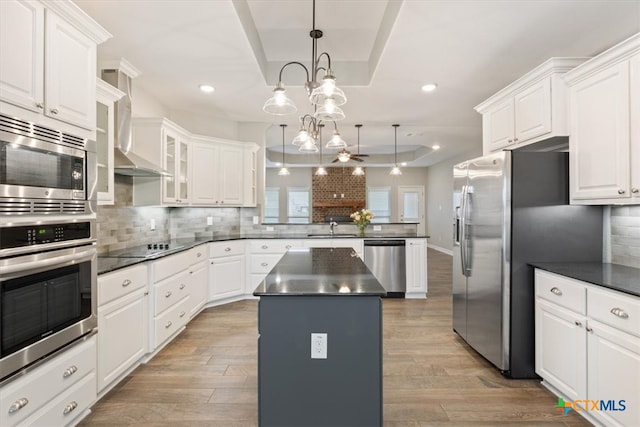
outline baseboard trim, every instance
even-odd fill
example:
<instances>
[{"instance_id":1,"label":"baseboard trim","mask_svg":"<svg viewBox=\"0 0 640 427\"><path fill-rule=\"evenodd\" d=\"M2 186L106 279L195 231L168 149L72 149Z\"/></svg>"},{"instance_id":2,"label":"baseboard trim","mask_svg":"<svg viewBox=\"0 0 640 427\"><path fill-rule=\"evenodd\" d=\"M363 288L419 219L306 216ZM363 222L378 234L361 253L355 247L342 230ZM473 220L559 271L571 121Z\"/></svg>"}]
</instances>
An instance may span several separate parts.
<instances>
[{"instance_id":1,"label":"baseboard trim","mask_svg":"<svg viewBox=\"0 0 640 427\"><path fill-rule=\"evenodd\" d=\"M428 243L428 248L430 248L446 254L450 256L453 256L453 251L439 246Z\"/></svg>"}]
</instances>

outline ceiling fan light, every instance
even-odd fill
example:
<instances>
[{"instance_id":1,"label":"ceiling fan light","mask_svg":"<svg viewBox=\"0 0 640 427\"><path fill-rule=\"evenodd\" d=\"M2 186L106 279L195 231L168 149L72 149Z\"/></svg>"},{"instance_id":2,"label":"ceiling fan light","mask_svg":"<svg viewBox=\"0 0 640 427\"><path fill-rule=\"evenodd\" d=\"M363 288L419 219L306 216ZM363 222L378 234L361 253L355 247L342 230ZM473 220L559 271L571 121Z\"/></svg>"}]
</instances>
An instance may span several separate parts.
<instances>
[{"instance_id":1,"label":"ceiling fan light","mask_svg":"<svg viewBox=\"0 0 640 427\"><path fill-rule=\"evenodd\" d=\"M324 167L320 166L321 167L318 167L315 173L315 175L320 176L324 176L328 175L328 173L326 169Z\"/></svg>"},{"instance_id":2,"label":"ceiling fan light","mask_svg":"<svg viewBox=\"0 0 640 427\"><path fill-rule=\"evenodd\" d=\"M299 151L305 153L314 153L319 151L318 147L312 139L308 139L301 147L300 145Z\"/></svg>"},{"instance_id":3,"label":"ceiling fan light","mask_svg":"<svg viewBox=\"0 0 640 427\"><path fill-rule=\"evenodd\" d=\"M319 120L326 121L337 121L345 119L345 114L341 108L337 106L333 98L328 98L317 110L314 114L314 117Z\"/></svg>"},{"instance_id":4,"label":"ceiling fan light","mask_svg":"<svg viewBox=\"0 0 640 427\"><path fill-rule=\"evenodd\" d=\"M350 159L350 154L347 152L339 152L337 156L339 161L342 162L348 162Z\"/></svg>"},{"instance_id":5,"label":"ceiling fan light","mask_svg":"<svg viewBox=\"0 0 640 427\"><path fill-rule=\"evenodd\" d=\"M402 173L400 169L396 164L391 170L390 173L390 175L397 176L402 175Z\"/></svg>"},{"instance_id":6,"label":"ceiling fan light","mask_svg":"<svg viewBox=\"0 0 640 427\"><path fill-rule=\"evenodd\" d=\"M362 176L366 174L362 168L363 167L358 166L356 168L355 166L353 173L352 171L352 175L358 176Z\"/></svg>"},{"instance_id":7,"label":"ceiling fan light","mask_svg":"<svg viewBox=\"0 0 640 427\"><path fill-rule=\"evenodd\" d=\"M285 167L283 167L279 170L278 174L279 176L283 176L290 175L290 171Z\"/></svg>"},{"instance_id":8,"label":"ceiling fan light","mask_svg":"<svg viewBox=\"0 0 640 427\"><path fill-rule=\"evenodd\" d=\"M263 107L263 111L271 114L278 115L285 115L297 112L297 107L291 99L287 97L285 88L281 81L276 86L276 87L273 91L273 96L266 101Z\"/></svg>"},{"instance_id":9,"label":"ceiling fan light","mask_svg":"<svg viewBox=\"0 0 640 427\"><path fill-rule=\"evenodd\" d=\"M335 148L333 149L345 148L347 147L347 143L341 138L340 133L336 130L334 130L332 138L329 141L326 146L326 148Z\"/></svg>"}]
</instances>

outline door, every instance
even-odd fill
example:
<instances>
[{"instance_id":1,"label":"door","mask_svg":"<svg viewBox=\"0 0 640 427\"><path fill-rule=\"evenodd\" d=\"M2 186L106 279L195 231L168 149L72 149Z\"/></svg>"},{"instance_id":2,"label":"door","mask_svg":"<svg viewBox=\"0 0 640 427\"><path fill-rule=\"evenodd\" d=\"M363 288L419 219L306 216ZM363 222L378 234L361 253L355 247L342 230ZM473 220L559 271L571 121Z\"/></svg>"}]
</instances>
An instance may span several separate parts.
<instances>
[{"instance_id":1,"label":"door","mask_svg":"<svg viewBox=\"0 0 640 427\"><path fill-rule=\"evenodd\" d=\"M468 162L465 162L454 166L453 173L453 179L454 185L453 192L453 264L452 273L453 285L452 289L453 297L453 329L464 338L466 338L466 324L467 320L466 309L466 293L467 279L462 270L461 236L462 230L462 195L467 185Z\"/></svg>"},{"instance_id":2,"label":"door","mask_svg":"<svg viewBox=\"0 0 640 427\"><path fill-rule=\"evenodd\" d=\"M424 200L424 186L398 186L398 193L399 197L398 201L399 213L398 217L400 222L413 223L417 223L417 235L425 235Z\"/></svg>"},{"instance_id":3,"label":"door","mask_svg":"<svg viewBox=\"0 0 640 427\"><path fill-rule=\"evenodd\" d=\"M467 276L467 342L486 358L502 370L508 370L508 288L508 267L504 263L505 259L504 254L509 252L506 236L509 210L504 206L510 206L510 157L508 152L501 152L468 161L468 183L463 203L464 237L468 246L465 252Z\"/></svg>"}]
</instances>

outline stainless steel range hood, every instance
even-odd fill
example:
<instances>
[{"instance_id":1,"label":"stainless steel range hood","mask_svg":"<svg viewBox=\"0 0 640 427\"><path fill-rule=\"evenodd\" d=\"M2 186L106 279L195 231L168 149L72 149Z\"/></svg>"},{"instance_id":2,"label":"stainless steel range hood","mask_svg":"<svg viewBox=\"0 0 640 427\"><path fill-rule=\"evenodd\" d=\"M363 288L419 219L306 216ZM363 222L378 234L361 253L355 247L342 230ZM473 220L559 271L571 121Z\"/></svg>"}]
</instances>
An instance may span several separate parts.
<instances>
[{"instance_id":1,"label":"stainless steel range hood","mask_svg":"<svg viewBox=\"0 0 640 427\"><path fill-rule=\"evenodd\" d=\"M141 177L170 176L171 174L160 166L153 163L137 155L131 151L132 143L131 98L131 77L119 68L107 68L102 70L102 79L125 93L125 94L117 103L115 110L116 131L115 136L114 163L114 173L122 175ZM126 62L120 60L121 64Z\"/></svg>"}]
</instances>

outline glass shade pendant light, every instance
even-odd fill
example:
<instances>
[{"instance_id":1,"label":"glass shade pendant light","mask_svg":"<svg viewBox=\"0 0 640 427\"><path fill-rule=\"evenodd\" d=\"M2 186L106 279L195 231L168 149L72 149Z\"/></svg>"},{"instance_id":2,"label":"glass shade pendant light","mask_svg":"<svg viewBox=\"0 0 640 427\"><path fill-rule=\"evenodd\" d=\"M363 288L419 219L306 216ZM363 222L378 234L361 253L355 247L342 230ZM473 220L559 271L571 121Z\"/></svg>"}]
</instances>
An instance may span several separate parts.
<instances>
[{"instance_id":1,"label":"glass shade pendant light","mask_svg":"<svg viewBox=\"0 0 640 427\"><path fill-rule=\"evenodd\" d=\"M347 143L342 139L339 132L337 128L337 125L334 121L334 131L332 137L328 143L327 142L326 148L338 149L345 148L347 147Z\"/></svg>"},{"instance_id":2,"label":"glass shade pendant light","mask_svg":"<svg viewBox=\"0 0 640 427\"><path fill-rule=\"evenodd\" d=\"M263 111L276 115L285 115L293 113L297 111L297 107L290 98L287 97L283 83L280 80L273 91L273 96L267 100L263 106Z\"/></svg>"},{"instance_id":3,"label":"glass shade pendant light","mask_svg":"<svg viewBox=\"0 0 640 427\"><path fill-rule=\"evenodd\" d=\"M316 170L315 175L320 176L325 176L328 174L327 170L323 167L322 162L323 164L322 151L322 129L324 126L323 124L319 124L318 127L319 128L318 133L318 142L320 157L320 162L318 167Z\"/></svg>"},{"instance_id":4,"label":"glass shade pendant light","mask_svg":"<svg viewBox=\"0 0 640 427\"><path fill-rule=\"evenodd\" d=\"M285 130L286 124L281 124L282 132L282 166L278 173L279 176L283 176L290 175L290 173L285 164Z\"/></svg>"},{"instance_id":5,"label":"glass shade pendant light","mask_svg":"<svg viewBox=\"0 0 640 427\"><path fill-rule=\"evenodd\" d=\"M365 173L361 166L356 166L353 171L351 175L357 176L361 176L365 175ZM362 124L356 124L355 126L357 129L357 154L359 155L360 130L362 126Z\"/></svg>"},{"instance_id":6,"label":"glass shade pendant light","mask_svg":"<svg viewBox=\"0 0 640 427\"><path fill-rule=\"evenodd\" d=\"M394 167L391 169L390 174L395 176L402 175L402 173L399 167L398 168L397 157L397 129L399 125L400 124L393 124L394 130Z\"/></svg>"},{"instance_id":7,"label":"glass shade pendant light","mask_svg":"<svg viewBox=\"0 0 640 427\"><path fill-rule=\"evenodd\" d=\"M316 105L320 105L324 104L327 98L331 97L336 106L339 106L345 104L347 100L343 91L337 87L335 82L336 80L331 71L330 68L325 75L321 84L313 90L309 98L312 103Z\"/></svg>"},{"instance_id":8,"label":"glass shade pendant light","mask_svg":"<svg viewBox=\"0 0 640 427\"><path fill-rule=\"evenodd\" d=\"M305 153L314 153L318 152L318 148L314 141L311 138L301 146L299 147L299 151Z\"/></svg>"},{"instance_id":9,"label":"glass shade pendant light","mask_svg":"<svg viewBox=\"0 0 640 427\"><path fill-rule=\"evenodd\" d=\"M336 100L332 97L327 97L323 103L316 111L314 114L314 117L319 120L328 121L338 121L344 119L345 115L342 109L337 105Z\"/></svg>"},{"instance_id":10,"label":"glass shade pendant light","mask_svg":"<svg viewBox=\"0 0 640 427\"><path fill-rule=\"evenodd\" d=\"M292 144L296 146L302 146L310 140L310 136L308 131L304 128L304 124L302 124L300 129L298 133L294 139L293 138Z\"/></svg>"}]
</instances>

